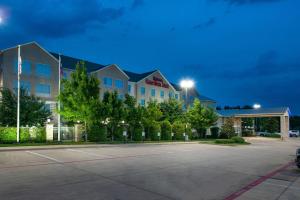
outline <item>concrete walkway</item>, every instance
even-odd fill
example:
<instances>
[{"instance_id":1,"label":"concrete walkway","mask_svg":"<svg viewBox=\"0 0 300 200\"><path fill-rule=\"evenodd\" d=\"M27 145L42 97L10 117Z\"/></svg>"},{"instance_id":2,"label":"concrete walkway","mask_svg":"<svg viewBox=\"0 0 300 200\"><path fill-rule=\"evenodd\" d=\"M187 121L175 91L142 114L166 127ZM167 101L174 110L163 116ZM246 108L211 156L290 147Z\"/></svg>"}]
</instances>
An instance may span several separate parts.
<instances>
[{"instance_id":1,"label":"concrete walkway","mask_svg":"<svg viewBox=\"0 0 300 200\"><path fill-rule=\"evenodd\" d=\"M292 161L276 170L267 174L252 182L238 191L225 198L225 200L231 200L235 199L240 200L260 200L264 199L271 200L293 200L300 199L300 169L298 169Z\"/></svg>"}]
</instances>

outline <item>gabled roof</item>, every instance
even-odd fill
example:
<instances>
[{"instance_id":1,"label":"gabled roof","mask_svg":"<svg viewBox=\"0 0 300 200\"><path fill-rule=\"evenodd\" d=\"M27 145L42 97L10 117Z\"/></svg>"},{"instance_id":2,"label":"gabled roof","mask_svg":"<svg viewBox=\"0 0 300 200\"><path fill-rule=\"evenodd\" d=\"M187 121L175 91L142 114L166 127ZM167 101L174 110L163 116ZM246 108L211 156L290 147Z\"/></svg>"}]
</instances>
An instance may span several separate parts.
<instances>
[{"instance_id":1,"label":"gabled roof","mask_svg":"<svg viewBox=\"0 0 300 200\"><path fill-rule=\"evenodd\" d=\"M63 55L60 55L61 59L61 61L63 68L72 69L70 70L75 70L76 66L76 64L80 61L84 61L86 65L87 71L90 72L98 70L102 68L106 67L106 65L103 65L91 62L81 59L71 57ZM59 59L59 54L51 52L50 53L57 59Z\"/></svg>"},{"instance_id":2,"label":"gabled roof","mask_svg":"<svg viewBox=\"0 0 300 200\"><path fill-rule=\"evenodd\" d=\"M157 70L147 72L143 73L136 73L124 70L122 70L126 73L129 78L129 81L133 82L137 82L145 78L151 74L157 71Z\"/></svg>"},{"instance_id":3,"label":"gabled roof","mask_svg":"<svg viewBox=\"0 0 300 200\"><path fill-rule=\"evenodd\" d=\"M290 116L290 111L288 107L279 107L275 108L268 108L250 109L240 109L222 110L217 110L217 112L220 116L227 117L239 117L251 115L283 115L287 112Z\"/></svg>"}]
</instances>

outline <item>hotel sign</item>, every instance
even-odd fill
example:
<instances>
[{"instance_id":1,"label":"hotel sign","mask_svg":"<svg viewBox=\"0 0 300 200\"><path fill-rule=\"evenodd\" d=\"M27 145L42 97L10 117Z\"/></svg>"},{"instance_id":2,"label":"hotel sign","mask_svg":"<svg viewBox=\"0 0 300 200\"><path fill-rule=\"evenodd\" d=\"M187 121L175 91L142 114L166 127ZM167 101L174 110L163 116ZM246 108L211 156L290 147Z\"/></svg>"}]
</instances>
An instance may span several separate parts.
<instances>
[{"instance_id":1,"label":"hotel sign","mask_svg":"<svg viewBox=\"0 0 300 200\"><path fill-rule=\"evenodd\" d=\"M147 79L145 80L146 84L152 85L165 88L169 88L169 85L165 83L164 83L163 79L155 76L154 75L151 81L151 79Z\"/></svg>"}]
</instances>

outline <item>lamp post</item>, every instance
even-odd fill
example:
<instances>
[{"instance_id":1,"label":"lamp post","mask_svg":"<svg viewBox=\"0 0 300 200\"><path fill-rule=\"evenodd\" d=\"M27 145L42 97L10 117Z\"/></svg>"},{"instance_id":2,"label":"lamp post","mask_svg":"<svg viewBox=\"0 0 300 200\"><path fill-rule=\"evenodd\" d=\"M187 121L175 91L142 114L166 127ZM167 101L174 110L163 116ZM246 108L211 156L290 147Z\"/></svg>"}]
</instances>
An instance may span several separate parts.
<instances>
[{"instance_id":1,"label":"lamp post","mask_svg":"<svg viewBox=\"0 0 300 200\"><path fill-rule=\"evenodd\" d=\"M186 110L188 106L188 89L193 88L194 86L194 81L189 79L183 79L182 81L181 79L180 86L180 87L185 89L185 98Z\"/></svg>"},{"instance_id":2,"label":"lamp post","mask_svg":"<svg viewBox=\"0 0 300 200\"><path fill-rule=\"evenodd\" d=\"M255 109L260 109L261 107L261 105L256 103L253 105L254 110ZM254 129L255 127L255 133L257 130L257 117L255 117L255 124Z\"/></svg>"}]
</instances>

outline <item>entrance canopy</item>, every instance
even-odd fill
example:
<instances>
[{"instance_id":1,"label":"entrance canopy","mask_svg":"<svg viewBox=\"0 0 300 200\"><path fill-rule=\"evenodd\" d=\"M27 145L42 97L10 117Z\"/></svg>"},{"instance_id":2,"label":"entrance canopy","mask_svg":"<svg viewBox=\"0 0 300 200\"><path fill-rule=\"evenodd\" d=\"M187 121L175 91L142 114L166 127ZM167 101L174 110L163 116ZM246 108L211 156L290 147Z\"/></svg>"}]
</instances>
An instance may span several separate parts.
<instances>
[{"instance_id":1,"label":"entrance canopy","mask_svg":"<svg viewBox=\"0 0 300 200\"><path fill-rule=\"evenodd\" d=\"M234 118L234 122L236 130L241 130L241 118L252 118L273 117L280 117L280 132L282 137L288 137L289 125L289 116L291 115L290 111L288 107L281 107L277 108L269 108L249 109L241 109L221 110L217 110L217 112L219 116L219 120L218 124L221 125L223 124L225 119L228 118Z\"/></svg>"}]
</instances>

